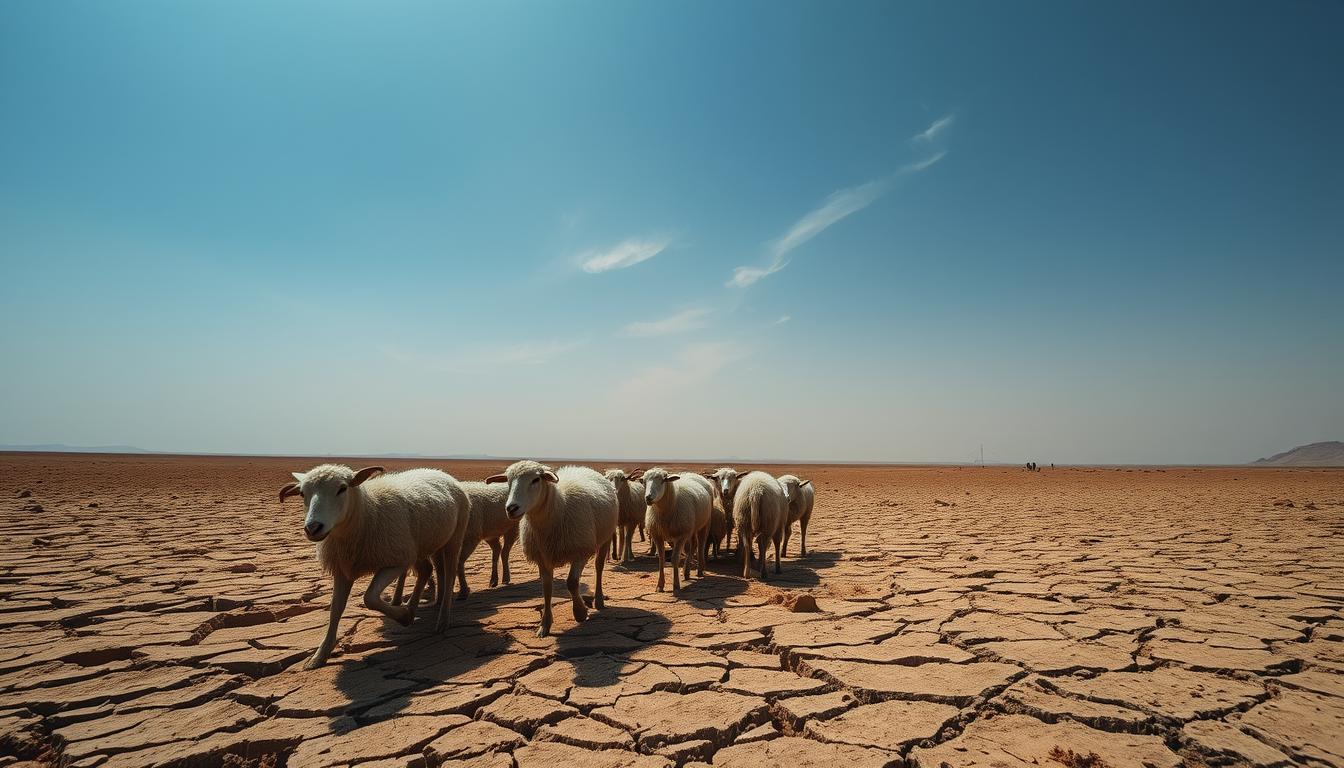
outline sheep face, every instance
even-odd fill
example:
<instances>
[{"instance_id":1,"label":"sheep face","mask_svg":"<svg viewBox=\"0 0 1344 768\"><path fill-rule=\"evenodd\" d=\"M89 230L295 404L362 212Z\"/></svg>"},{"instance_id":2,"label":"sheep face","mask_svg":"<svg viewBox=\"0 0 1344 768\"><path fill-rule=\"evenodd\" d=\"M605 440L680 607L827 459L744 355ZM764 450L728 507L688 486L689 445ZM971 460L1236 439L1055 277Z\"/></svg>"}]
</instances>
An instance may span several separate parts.
<instances>
[{"instance_id":1,"label":"sheep face","mask_svg":"<svg viewBox=\"0 0 1344 768\"><path fill-rule=\"evenodd\" d=\"M671 483L679 479L679 475L669 475L666 471L659 469L653 469L643 474L643 479L645 486L645 501L647 505L653 505L662 497Z\"/></svg>"},{"instance_id":2,"label":"sheep face","mask_svg":"<svg viewBox=\"0 0 1344 768\"><path fill-rule=\"evenodd\" d=\"M281 500L292 495L298 495L303 498L306 510L304 525L305 536L311 541L319 542L327 538L342 522L348 515L354 493L350 491L370 478L384 471L382 467L368 467L355 471L341 465L321 465L306 473L291 473L296 482L287 485L279 491Z\"/></svg>"},{"instance_id":3,"label":"sheep face","mask_svg":"<svg viewBox=\"0 0 1344 768\"><path fill-rule=\"evenodd\" d=\"M505 506L506 515L512 520L518 520L542 506L550 492L550 486L558 481L558 476L550 468L535 462L519 462L510 467L505 474L493 476L487 479L487 483L496 482L509 482L509 492Z\"/></svg>"},{"instance_id":4,"label":"sheep face","mask_svg":"<svg viewBox=\"0 0 1344 768\"><path fill-rule=\"evenodd\" d=\"M740 478L747 473L739 473L731 468L724 467L704 475L712 481L722 497L726 500L732 498L737 488Z\"/></svg>"}]
</instances>

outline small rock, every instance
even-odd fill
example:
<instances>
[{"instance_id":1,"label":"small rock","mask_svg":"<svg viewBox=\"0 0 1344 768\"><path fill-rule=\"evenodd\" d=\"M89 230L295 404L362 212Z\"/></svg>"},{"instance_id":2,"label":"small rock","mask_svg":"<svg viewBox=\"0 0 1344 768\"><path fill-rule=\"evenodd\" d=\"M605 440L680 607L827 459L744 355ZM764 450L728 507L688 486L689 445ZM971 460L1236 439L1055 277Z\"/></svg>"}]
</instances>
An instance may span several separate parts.
<instances>
[{"instance_id":1,"label":"small rock","mask_svg":"<svg viewBox=\"0 0 1344 768\"><path fill-rule=\"evenodd\" d=\"M1294 502L1289 499L1284 498L1273 501L1273 506L1285 508L1294 508L1295 506Z\"/></svg>"},{"instance_id":2,"label":"small rock","mask_svg":"<svg viewBox=\"0 0 1344 768\"><path fill-rule=\"evenodd\" d=\"M802 612L819 612L819 608L813 595L805 593L789 592L780 592L771 596L769 600L770 603L782 606L791 612L797 613Z\"/></svg>"},{"instance_id":3,"label":"small rock","mask_svg":"<svg viewBox=\"0 0 1344 768\"><path fill-rule=\"evenodd\" d=\"M33 503L24 506L22 511L35 512L44 512L44 507L39 504Z\"/></svg>"},{"instance_id":4,"label":"small rock","mask_svg":"<svg viewBox=\"0 0 1344 768\"><path fill-rule=\"evenodd\" d=\"M955 507L958 506L954 503L946 501L939 499L935 499L934 502L935 505L941 507Z\"/></svg>"},{"instance_id":5,"label":"small rock","mask_svg":"<svg viewBox=\"0 0 1344 768\"><path fill-rule=\"evenodd\" d=\"M99 508L100 506L101 505L97 502L89 502L87 505L88 508Z\"/></svg>"},{"instance_id":6,"label":"small rock","mask_svg":"<svg viewBox=\"0 0 1344 768\"><path fill-rule=\"evenodd\" d=\"M32 541L32 545L37 546L49 546L52 544L51 540L46 538L40 537L35 537Z\"/></svg>"},{"instance_id":7,"label":"small rock","mask_svg":"<svg viewBox=\"0 0 1344 768\"><path fill-rule=\"evenodd\" d=\"M24 489L19 492L17 496L19 498L27 498L33 495L32 491L29 489Z\"/></svg>"},{"instance_id":8,"label":"small rock","mask_svg":"<svg viewBox=\"0 0 1344 768\"><path fill-rule=\"evenodd\" d=\"M231 565L227 567L227 570L234 573L251 573L256 571L258 567L254 564L249 562L239 562Z\"/></svg>"}]
</instances>

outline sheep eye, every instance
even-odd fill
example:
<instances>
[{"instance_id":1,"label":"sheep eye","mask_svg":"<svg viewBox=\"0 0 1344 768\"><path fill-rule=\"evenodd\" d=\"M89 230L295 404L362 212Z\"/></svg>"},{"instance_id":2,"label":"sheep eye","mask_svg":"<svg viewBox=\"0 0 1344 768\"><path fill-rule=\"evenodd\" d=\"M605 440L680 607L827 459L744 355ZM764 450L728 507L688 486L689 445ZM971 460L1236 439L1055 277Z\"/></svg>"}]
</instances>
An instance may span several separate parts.
<instances>
[{"instance_id":1,"label":"sheep eye","mask_svg":"<svg viewBox=\"0 0 1344 768\"><path fill-rule=\"evenodd\" d=\"M343 494L347 490L347 486L343 484L338 488L337 495L339 495Z\"/></svg>"}]
</instances>

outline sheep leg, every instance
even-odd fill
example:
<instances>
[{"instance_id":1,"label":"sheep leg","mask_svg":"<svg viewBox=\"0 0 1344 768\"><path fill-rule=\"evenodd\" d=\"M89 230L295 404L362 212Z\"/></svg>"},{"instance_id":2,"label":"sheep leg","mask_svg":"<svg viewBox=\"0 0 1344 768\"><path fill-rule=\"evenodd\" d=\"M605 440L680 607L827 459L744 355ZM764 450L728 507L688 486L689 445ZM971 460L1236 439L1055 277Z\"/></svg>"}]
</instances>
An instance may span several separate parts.
<instances>
[{"instance_id":1,"label":"sheep leg","mask_svg":"<svg viewBox=\"0 0 1344 768\"><path fill-rule=\"evenodd\" d=\"M774 549L775 573L778 574L782 573L780 562L781 554L781 540L783 537L783 533L776 533L773 539Z\"/></svg>"},{"instance_id":2,"label":"sheep leg","mask_svg":"<svg viewBox=\"0 0 1344 768\"><path fill-rule=\"evenodd\" d=\"M680 579L681 561L684 539L676 539L672 545L672 593L674 596L680 593ZM689 580L689 562L687 565L687 577Z\"/></svg>"},{"instance_id":3,"label":"sheep leg","mask_svg":"<svg viewBox=\"0 0 1344 768\"><path fill-rule=\"evenodd\" d=\"M540 625L537 633L538 637L545 637L549 635L552 622L552 612L551 608L554 574L550 567L539 565L539 577L542 583L543 603Z\"/></svg>"},{"instance_id":4,"label":"sheep leg","mask_svg":"<svg viewBox=\"0 0 1344 768\"><path fill-rule=\"evenodd\" d=\"M414 613L412 606L394 606L383 600L382 593L397 577L398 573L404 573L404 567L390 566L381 569L374 574L364 595L364 604L367 608L378 611L403 625L409 625L413 619Z\"/></svg>"},{"instance_id":5,"label":"sheep leg","mask_svg":"<svg viewBox=\"0 0 1344 768\"><path fill-rule=\"evenodd\" d=\"M652 543L657 555L658 563L658 580L656 590L658 592L663 592L665 587L665 559L664 548L661 541L654 537ZM674 561L674 571L676 566Z\"/></svg>"},{"instance_id":6,"label":"sheep leg","mask_svg":"<svg viewBox=\"0 0 1344 768\"><path fill-rule=\"evenodd\" d=\"M491 565L491 576L489 586L493 588L499 585L499 564L501 552L501 544L498 537L487 542L490 547L492 552Z\"/></svg>"},{"instance_id":7,"label":"sheep leg","mask_svg":"<svg viewBox=\"0 0 1344 768\"><path fill-rule=\"evenodd\" d=\"M417 578L407 607L411 614L411 620L413 620L414 613L418 608L422 594L428 582L432 572L432 567L429 561L422 560L415 565ZM410 623L409 619L408 621L404 623Z\"/></svg>"},{"instance_id":8,"label":"sheep leg","mask_svg":"<svg viewBox=\"0 0 1344 768\"><path fill-rule=\"evenodd\" d=\"M460 555L457 561L457 576L459 583L459 591L458 595L459 599L466 599L470 594L470 590L467 584L465 576L465 562L478 546L479 541L473 541L469 542L463 542Z\"/></svg>"},{"instance_id":9,"label":"sheep leg","mask_svg":"<svg viewBox=\"0 0 1344 768\"><path fill-rule=\"evenodd\" d=\"M791 536L792 524L787 524L784 530L783 537L783 544L782 551L784 556L787 556L787 552L788 544Z\"/></svg>"},{"instance_id":10,"label":"sheep leg","mask_svg":"<svg viewBox=\"0 0 1344 768\"><path fill-rule=\"evenodd\" d=\"M572 562L566 582L567 589L570 593L573 607L573 614L576 622L582 622L586 620L588 613L587 607L582 600L579 593L581 572L588 559L586 558Z\"/></svg>"},{"instance_id":11,"label":"sheep leg","mask_svg":"<svg viewBox=\"0 0 1344 768\"><path fill-rule=\"evenodd\" d=\"M502 550L502 564L503 584L511 584L510 559L509 561L511 549L518 536L518 528L515 526L505 533Z\"/></svg>"},{"instance_id":12,"label":"sheep leg","mask_svg":"<svg viewBox=\"0 0 1344 768\"><path fill-rule=\"evenodd\" d=\"M807 552L806 543L807 527L809 522L809 518L805 516L800 521L800 535L801 539L800 546L800 557L807 557Z\"/></svg>"},{"instance_id":13,"label":"sheep leg","mask_svg":"<svg viewBox=\"0 0 1344 768\"><path fill-rule=\"evenodd\" d=\"M640 522L637 526L640 536L640 541L642 542L646 541L645 530L644 525Z\"/></svg>"},{"instance_id":14,"label":"sheep leg","mask_svg":"<svg viewBox=\"0 0 1344 768\"><path fill-rule=\"evenodd\" d=\"M441 633L446 631L454 597L453 581L456 574L451 564L460 562L462 557L463 543L460 539L447 545L438 553L443 575L440 586L441 592L444 598L440 605L436 630Z\"/></svg>"},{"instance_id":15,"label":"sheep leg","mask_svg":"<svg viewBox=\"0 0 1344 768\"><path fill-rule=\"evenodd\" d=\"M353 581L339 574L333 574L332 583L333 587L327 631L323 640L303 668L310 670L320 667L327 661L335 644L339 622L347 603Z\"/></svg>"},{"instance_id":16,"label":"sheep leg","mask_svg":"<svg viewBox=\"0 0 1344 768\"><path fill-rule=\"evenodd\" d=\"M635 526L625 526L623 531L624 537L624 545L619 560L620 563L633 562L634 558L632 549L635 530Z\"/></svg>"},{"instance_id":17,"label":"sheep leg","mask_svg":"<svg viewBox=\"0 0 1344 768\"><path fill-rule=\"evenodd\" d=\"M595 568L595 583L594 608L599 611L603 609L605 604L603 588L603 570L609 554L608 548L604 547L596 553Z\"/></svg>"},{"instance_id":18,"label":"sheep leg","mask_svg":"<svg viewBox=\"0 0 1344 768\"><path fill-rule=\"evenodd\" d=\"M401 604L403 600L405 580L407 571L404 570L398 577L393 599L392 604L397 605Z\"/></svg>"},{"instance_id":19,"label":"sheep leg","mask_svg":"<svg viewBox=\"0 0 1344 768\"><path fill-rule=\"evenodd\" d=\"M620 547L619 530L615 530L612 535L610 545L611 550L615 552L617 557L619 557Z\"/></svg>"},{"instance_id":20,"label":"sheep leg","mask_svg":"<svg viewBox=\"0 0 1344 768\"><path fill-rule=\"evenodd\" d=\"M762 581L766 580L767 563L766 554L767 537L763 534L757 536L757 541L759 548L760 572L760 577Z\"/></svg>"},{"instance_id":21,"label":"sheep leg","mask_svg":"<svg viewBox=\"0 0 1344 768\"><path fill-rule=\"evenodd\" d=\"M703 578L705 574L705 562L708 556L709 542L709 535L708 526L700 531L697 542L697 576Z\"/></svg>"},{"instance_id":22,"label":"sheep leg","mask_svg":"<svg viewBox=\"0 0 1344 768\"><path fill-rule=\"evenodd\" d=\"M738 530L738 548L741 552L743 567L742 575L744 579L748 578L750 573L750 560L751 554L749 545L746 543L750 540L745 530Z\"/></svg>"}]
</instances>

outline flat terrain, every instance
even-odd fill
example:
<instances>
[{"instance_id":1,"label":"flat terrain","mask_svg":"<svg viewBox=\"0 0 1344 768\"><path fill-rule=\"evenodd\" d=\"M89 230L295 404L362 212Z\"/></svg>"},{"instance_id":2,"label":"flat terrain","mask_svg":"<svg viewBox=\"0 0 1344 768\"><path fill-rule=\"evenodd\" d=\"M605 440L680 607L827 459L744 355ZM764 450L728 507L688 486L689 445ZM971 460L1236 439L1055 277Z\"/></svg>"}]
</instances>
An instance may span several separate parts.
<instances>
[{"instance_id":1,"label":"flat terrain","mask_svg":"<svg viewBox=\"0 0 1344 768\"><path fill-rule=\"evenodd\" d=\"M678 598L654 592L652 557L608 572L608 608L576 626L558 589L554 637L537 639L537 572L515 552L512 585L490 590L488 551L482 546L467 569L473 595L455 606L449 634L434 636L428 610L407 630L350 601L337 654L318 672L298 669L320 640L330 591L301 532L302 506L275 500L289 473L317 462L292 459L3 454L0 468L0 767L24 758L79 766L220 765L422 765L466 758L487 766L654 766L702 761L721 766L1039 765L1078 768L1230 763L1344 765L1344 471L1264 469L1012 469L809 466L791 468L819 486L808 557L798 559L796 536L782 575L765 584L736 577L740 564L717 564ZM467 480L499 469L490 462L429 462ZM819 611L791 611L795 592L812 592Z\"/></svg>"}]
</instances>

